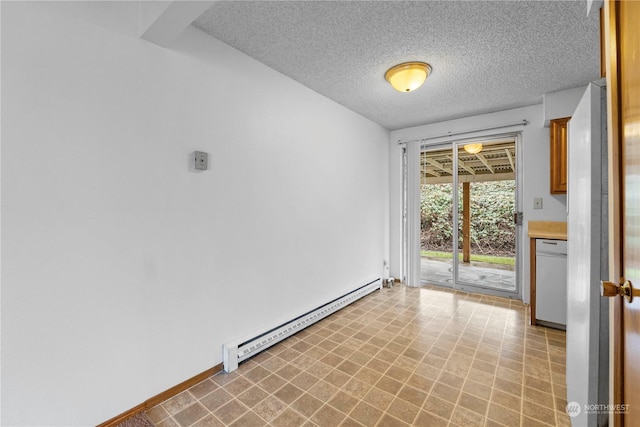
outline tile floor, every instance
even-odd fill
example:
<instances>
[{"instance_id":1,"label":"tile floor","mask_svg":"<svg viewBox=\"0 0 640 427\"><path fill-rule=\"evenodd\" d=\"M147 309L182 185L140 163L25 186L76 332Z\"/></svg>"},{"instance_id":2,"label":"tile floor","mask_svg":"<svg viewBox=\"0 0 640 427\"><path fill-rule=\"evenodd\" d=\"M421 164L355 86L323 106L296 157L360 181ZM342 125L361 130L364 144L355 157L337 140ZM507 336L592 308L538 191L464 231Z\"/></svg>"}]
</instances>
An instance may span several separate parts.
<instances>
[{"instance_id":1,"label":"tile floor","mask_svg":"<svg viewBox=\"0 0 640 427\"><path fill-rule=\"evenodd\" d=\"M154 408L147 413L158 427L215 426L415 426L571 426L566 412L565 359L565 332L528 325L528 308L517 301L452 291L433 287L413 288L397 285L392 288L373 293L246 362L231 374L218 374Z\"/></svg>"}]
</instances>

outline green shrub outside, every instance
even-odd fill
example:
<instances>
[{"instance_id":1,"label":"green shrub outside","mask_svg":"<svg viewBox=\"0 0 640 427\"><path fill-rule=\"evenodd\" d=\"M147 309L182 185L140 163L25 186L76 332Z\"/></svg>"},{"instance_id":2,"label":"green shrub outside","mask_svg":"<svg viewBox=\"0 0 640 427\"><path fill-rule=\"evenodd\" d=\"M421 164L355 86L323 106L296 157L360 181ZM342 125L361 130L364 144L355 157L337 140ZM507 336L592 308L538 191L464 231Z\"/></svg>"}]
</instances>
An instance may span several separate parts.
<instances>
[{"instance_id":1,"label":"green shrub outside","mask_svg":"<svg viewBox=\"0 0 640 427\"><path fill-rule=\"evenodd\" d=\"M471 253L501 256L515 256L515 226L513 222L513 215L515 211L515 180L470 183L471 201L470 205L471 215ZM429 184L421 186L421 249L425 251L442 251L449 252L453 251L452 243L453 235L452 184ZM458 249L462 248L462 184L460 184L459 196L460 220L459 240Z\"/></svg>"}]
</instances>

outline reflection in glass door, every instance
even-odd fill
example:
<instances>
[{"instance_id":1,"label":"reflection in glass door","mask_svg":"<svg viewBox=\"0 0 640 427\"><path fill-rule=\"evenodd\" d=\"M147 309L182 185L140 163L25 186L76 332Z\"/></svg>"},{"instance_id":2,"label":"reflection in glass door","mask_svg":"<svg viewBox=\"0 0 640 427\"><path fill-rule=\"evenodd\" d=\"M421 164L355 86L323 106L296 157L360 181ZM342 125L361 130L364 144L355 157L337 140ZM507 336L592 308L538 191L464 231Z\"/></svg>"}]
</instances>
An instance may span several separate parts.
<instances>
[{"instance_id":1,"label":"reflection in glass door","mask_svg":"<svg viewBox=\"0 0 640 427\"><path fill-rule=\"evenodd\" d=\"M517 229L514 223L516 208L516 136L480 141L468 141L436 146L424 147L421 153L421 283L449 286L457 289L472 290L504 295L517 293L516 266Z\"/></svg>"}]
</instances>

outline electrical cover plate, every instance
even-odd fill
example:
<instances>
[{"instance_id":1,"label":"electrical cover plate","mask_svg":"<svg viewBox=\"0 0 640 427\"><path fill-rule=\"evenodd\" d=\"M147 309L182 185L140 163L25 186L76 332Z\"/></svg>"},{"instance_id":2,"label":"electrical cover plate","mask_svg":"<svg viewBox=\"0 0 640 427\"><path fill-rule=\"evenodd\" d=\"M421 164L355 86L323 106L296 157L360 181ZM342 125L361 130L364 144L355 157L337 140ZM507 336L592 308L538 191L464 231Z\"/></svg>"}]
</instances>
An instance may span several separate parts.
<instances>
[{"instance_id":1,"label":"electrical cover plate","mask_svg":"<svg viewBox=\"0 0 640 427\"><path fill-rule=\"evenodd\" d=\"M195 161L195 169L198 170L207 170L208 168L208 153L199 151L195 151L194 155Z\"/></svg>"}]
</instances>

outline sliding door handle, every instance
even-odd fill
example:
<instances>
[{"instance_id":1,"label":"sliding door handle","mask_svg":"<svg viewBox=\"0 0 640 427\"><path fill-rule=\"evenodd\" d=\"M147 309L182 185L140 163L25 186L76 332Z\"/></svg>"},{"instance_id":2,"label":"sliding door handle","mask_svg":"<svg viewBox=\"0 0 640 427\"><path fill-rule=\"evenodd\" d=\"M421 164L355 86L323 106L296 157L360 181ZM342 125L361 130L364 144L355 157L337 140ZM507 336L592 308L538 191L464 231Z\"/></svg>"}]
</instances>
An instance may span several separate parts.
<instances>
[{"instance_id":1,"label":"sliding door handle","mask_svg":"<svg viewBox=\"0 0 640 427\"><path fill-rule=\"evenodd\" d=\"M515 212L513 217L514 219L514 224L517 225L522 225L523 223L523 212Z\"/></svg>"}]
</instances>

